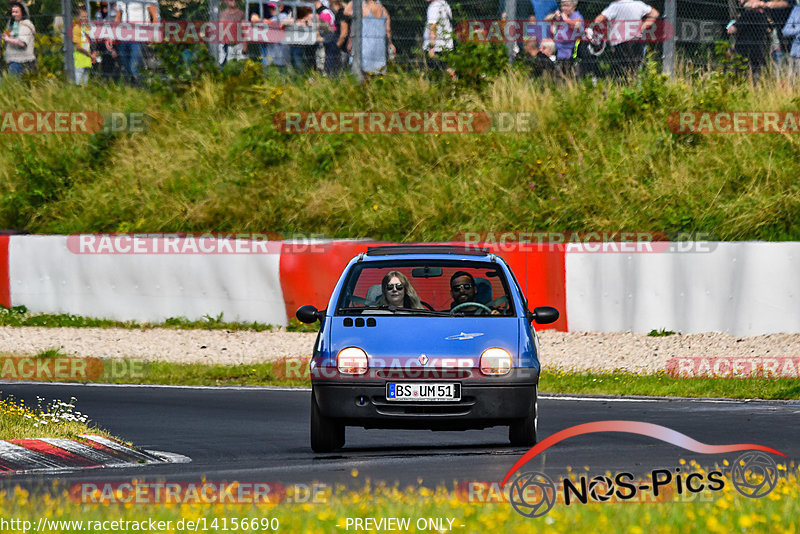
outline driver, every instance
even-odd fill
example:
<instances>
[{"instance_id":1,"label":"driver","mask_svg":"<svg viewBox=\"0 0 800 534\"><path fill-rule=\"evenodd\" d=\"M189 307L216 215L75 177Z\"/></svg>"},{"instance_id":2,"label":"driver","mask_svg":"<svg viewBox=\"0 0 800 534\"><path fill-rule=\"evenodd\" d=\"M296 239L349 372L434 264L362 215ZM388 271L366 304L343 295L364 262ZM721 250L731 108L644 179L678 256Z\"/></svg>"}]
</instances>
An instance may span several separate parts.
<instances>
[{"instance_id":1,"label":"driver","mask_svg":"<svg viewBox=\"0 0 800 534\"><path fill-rule=\"evenodd\" d=\"M451 293L453 300L450 307L451 310L458 305L469 302L479 302L476 300L477 294L477 288L473 276L465 271L457 271L452 276L450 281ZM476 306L466 306L457 310L466 313L473 313L484 308ZM499 312L493 309L491 313L496 316Z\"/></svg>"}]
</instances>

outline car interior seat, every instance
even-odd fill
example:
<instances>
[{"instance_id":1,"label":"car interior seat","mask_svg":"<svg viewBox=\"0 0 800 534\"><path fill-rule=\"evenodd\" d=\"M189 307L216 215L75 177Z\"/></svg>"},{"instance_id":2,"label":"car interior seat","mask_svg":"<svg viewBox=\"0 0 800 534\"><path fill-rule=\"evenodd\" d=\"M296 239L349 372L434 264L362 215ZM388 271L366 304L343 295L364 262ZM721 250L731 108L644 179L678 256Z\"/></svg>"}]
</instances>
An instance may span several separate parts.
<instances>
[{"instance_id":1,"label":"car interior seat","mask_svg":"<svg viewBox=\"0 0 800 534\"><path fill-rule=\"evenodd\" d=\"M376 306L382 295L382 289L381 284L376 284L369 287L367 291L365 299L366 301L365 306Z\"/></svg>"},{"instance_id":2,"label":"car interior seat","mask_svg":"<svg viewBox=\"0 0 800 534\"><path fill-rule=\"evenodd\" d=\"M493 293L492 287L490 282L486 279L482 278L474 278L476 286L476 301L483 304L487 304L492 301Z\"/></svg>"}]
</instances>

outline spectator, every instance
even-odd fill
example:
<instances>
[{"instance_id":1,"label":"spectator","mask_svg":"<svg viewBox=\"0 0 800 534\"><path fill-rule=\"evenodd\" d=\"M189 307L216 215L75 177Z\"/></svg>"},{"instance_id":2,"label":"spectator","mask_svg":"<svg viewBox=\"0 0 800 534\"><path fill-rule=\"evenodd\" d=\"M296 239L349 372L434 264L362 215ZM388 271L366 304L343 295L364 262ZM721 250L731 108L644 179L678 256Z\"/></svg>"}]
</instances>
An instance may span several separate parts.
<instances>
[{"instance_id":1,"label":"spectator","mask_svg":"<svg viewBox=\"0 0 800 534\"><path fill-rule=\"evenodd\" d=\"M237 4L237 0L224 0L225 8L219 14L220 28L229 26L233 26L233 31L229 32L220 31L219 35L237 35L236 26L245 21L245 13ZM245 59L245 44L225 39L218 48L218 61L220 66L224 66L228 61Z\"/></svg>"},{"instance_id":2,"label":"spectator","mask_svg":"<svg viewBox=\"0 0 800 534\"><path fill-rule=\"evenodd\" d=\"M265 53L263 57L263 63L266 68L274 68L282 74L286 72L290 63L289 45L278 42L270 42L265 45ZM276 4L272 3L267 5L268 10L264 17L270 26L280 28L292 24L293 21L290 13L283 10L279 10Z\"/></svg>"},{"instance_id":3,"label":"spectator","mask_svg":"<svg viewBox=\"0 0 800 534\"><path fill-rule=\"evenodd\" d=\"M74 50L73 55L75 71L75 83L79 85L87 84L90 71L97 58L97 52L91 50L87 28L88 20L88 11L83 7L79 7L78 12L78 20L73 24L72 35L74 46Z\"/></svg>"},{"instance_id":4,"label":"spectator","mask_svg":"<svg viewBox=\"0 0 800 534\"><path fill-rule=\"evenodd\" d=\"M120 75L120 68L118 58L118 53L112 40L105 40L102 42L92 44L93 48L99 55L96 62L93 66L96 71L99 63L101 75L106 79L118 80ZM116 18L116 9L107 2L101 2L99 10L95 12L94 19L98 22L113 22Z\"/></svg>"},{"instance_id":5,"label":"spectator","mask_svg":"<svg viewBox=\"0 0 800 534\"><path fill-rule=\"evenodd\" d=\"M523 45L523 51L516 57L522 66L528 69L532 77L552 77L557 73L556 58L556 46L552 39L541 39L541 45L537 37L527 37Z\"/></svg>"},{"instance_id":6,"label":"spectator","mask_svg":"<svg viewBox=\"0 0 800 534\"><path fill-rule=\"evenodd\" d=\"M289 46L291 61L292 66L297 73L302 74L313 68L315 64L316 34L312 42L305 44L293 44ZM305 28L310 31L314 22L314 11L311 7L303 6L296 6L296 18L294 22L295 26L301 28Z\"/></svg>"},{"instance_id":7,"label":"spectator","mask_svg":"<svg viewBox=\"0 0 800 534\"><path fill-rule=\"evenodd\" d=\"M535 20L541 21L545 19L547 15L557 10L558 8L558 4L556 0L532 0L532 2Z\"/></svg>"},{"instance_id":8,"label":"spectator","mask_svg":"<svg viewBox=\"0 0 800 534\"><path fill-rule=\"evenodd\" d=\"M569 73L572 71L573 61L579 39L583 32L583 26L584 20L581 14L576 10L577 4L577 0L561 0L561 9L553 12L545 17L546 21L551 22L551 30L556 46L556 53L557 59L564 73Z\"/></svg>"},{"instance_id":9,"label":"spectator","mask_svg":"<svg viewBox=\"0 0 800 534\"><path fill-rule=\"evenodd\" d=\"M379 73L385 68L387 61L387 47L392 57L396 52L391 37L391 24L389 14L385 7L376 0L365 0L362 4L362 71L369 73ZM345 8L344 16L352 18L353 13L352 0ZM350 30L351 24L346 23L346 31Z\"/></svg>"},{"instance_id":10,"label":"spectator","mask_svg":"<svg viewBox=\"0 0 800 534\"><path fill-rule=\"evenodd\" d=\"M352 20L344 15L345 7L343 0L331 0L330 5L335 15L335 25L339 34L337 45L340 51L340 57L343 64L346 60L349 41L349 25ZM346 24L348 28L344 28Z\"/></svg>"},{"instance_id":11,"label":"spectator","mask_svg":"<svg viewBox=\"0 0 800 534\"><path fill-rule=\"evenodd\" d=\"M322 43L324 54L324 70L326 74L331 75L337 74L341 71L342 63L337 44L339 36L336 24L336 16L330 8L328 4L328 0L316 0L315 5L319 19L319 32Z\"/></svg>"},{"instance_id":12,"label":"spectator","mask_svg":"<svg viewBox=\"0 0 800 534\"><path fill-rule=\"evenodd\" d=\"M609 43L612 47L612 73L617 77L626 77L638 70L644 55L644 44L641 31L651 29L659 15L658 10L639 0L615 0L595 18L594 23L598 25L607 25L606 35L610 35ZM631 25L636 25L636 31L632 31Z\"/></svg>"},{"instance_id":13,"label":"spectator","mask_svg":"<svg viewBox=\"0 0 800 534\"><path fill-rule=\"evenodd\" d=\"M446 0L428 0L429 4L427 9L426 22L423 38L423 49L427 54L426 62L429 68L438 70L442 70L446 67L443 62L435 57L436 55L453 49L453 37L452 12L450 7Z\"/></svg>"},{"instance_id":14,"label":"spectator","mask_svg":"<svg viewBox=\"0 0 800 534\"><path fill-rule=\"evenodd\" d=\"M775 12L788 10L789 4L787 0L738 0L741 10L738 18L733 23L728 25L727 30L728 34L736 36L734 52L748 60L754 83L758 82L761 70L765 64L771 42L769 29L771 22L778 13Z\"/></svg>"},{"instance_id":15,"label":"spectator","mask_svg":"<svg viewBox=\"0 0 800 534\"><path fill-rule=\"evenodd\" d=\"M157 5L154 0L126 0L117 2L116 7L117 12L115 18L116 22L145 23L159 21ZM137 85L141 82L139 72L144 60L144 44L139 42L120 42L118 48L119 58L126 75L132 84Z\"/></svg>"},{"instance_id":16,"label":"spectator","mask_svg":"<svg viewBox=\"0 0 800 534\"><path fill-rule=\"evenodd\" d=\"M10 5L10 20L6 29L3 33L2 39L6 46L5 53L5 58L8 65L8 74L18 76L27 72L36 70L36 57L34 51L35 28L28 15L27 8L19 2L13 1Z\"/></svg>"},{"instance_id":17,"label":"spectator","mask_svg":"<svg viewBox=\"0 0 800 534\"><path fill-rule=\"evenodd\" d=\"M787 38L793 38L789 56L789 71L791 79L795 82L800 74L800 5L795 5L792 10L786 23L782 29L782 35Z\"/></svg>"}]
</instances>

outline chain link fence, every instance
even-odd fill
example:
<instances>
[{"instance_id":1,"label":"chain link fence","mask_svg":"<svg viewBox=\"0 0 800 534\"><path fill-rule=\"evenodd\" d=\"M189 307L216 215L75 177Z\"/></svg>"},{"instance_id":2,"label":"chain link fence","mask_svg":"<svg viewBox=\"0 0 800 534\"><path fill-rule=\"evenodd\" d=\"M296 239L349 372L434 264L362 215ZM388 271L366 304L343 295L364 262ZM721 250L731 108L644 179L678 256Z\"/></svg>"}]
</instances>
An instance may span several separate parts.
<instances>
[{"instance_id":1,"label":"chain link fence","mask_svg":"<svg viewBox=\"0 0 800 534\"><path fill-rule=\"evenodd\" d=\"M203 68L219 68L230 62L252 60L261 62L265 69L289 70L316 69L330 74L353 69L350 57L361 53L375 61L375 48L385 47L384 63L401 68L447 67L447 48L437 50L434 64L425 48L430 27L425 23L431 3L427 0L384 0L377 6L374 1L363 3L362 45L340 32L343 26L357 32L358 6L348 8L338 0L288 0L280 3L269 0L236 0L178 1L132 0L125 2L62 0L33 0L24 6L36 29L35 52L40 73L76 80L76 68L92 78L131 79L131 64L136 62L136 74L157 71L169 62L157 52L171 46L180 52L177 62L199 62L197 50L204 49L208 59ZM580 64L579 73L597 76L614 75L621 63L630 62L630 71L637 69L644 56L657 63L666 74L729 66L737 53L744 68L750 68L756 76L766 68L781 74L790 64L791 44L798 30L784 32L794 5L787 0L655 0L646 3L656 11L616 9L608 0L581 0L572 8L585 22L577 27L563 22L576 17L569 8L552 0L450 0L444 26L453 29L456 55L464 42L485 42L488 46L505 47L509 59L528 59L535 66L539 49L547 55L554 51L560 63ZM192 29L200 38L180 37L153 45L152 31L130 46L119 34L119 27L100 23L147 22L154 18L150 5L161 24L181 20L183 30ZM624 51L626 35L654 16L653 31ZM247 28L226 38L224 26L201 28L207 21L228 21ZM8 0L0 3L6 18L3 25L8 35L15 31ZM381 23L370 19L381 18L388 13L390 41L381 34ZM266 27L260 38L250 24ZM606 18L605 25L595 25L596 17ZM632 13L640 15L638 20L624 18ZM549 38L555 41L555 51L545 41Z\"/></svg>"}]
</instances>

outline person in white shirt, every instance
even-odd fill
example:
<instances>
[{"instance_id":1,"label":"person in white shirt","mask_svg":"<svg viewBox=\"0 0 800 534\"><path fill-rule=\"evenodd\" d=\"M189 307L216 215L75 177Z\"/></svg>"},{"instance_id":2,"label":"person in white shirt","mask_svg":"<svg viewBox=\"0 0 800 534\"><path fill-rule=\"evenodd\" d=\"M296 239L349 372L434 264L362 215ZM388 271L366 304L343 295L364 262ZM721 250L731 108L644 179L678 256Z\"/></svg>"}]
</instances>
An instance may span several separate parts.
<instances>
[{"instance_id":1,"label":"person in white shirt","mask_svg":"<svg viewBox=\"0 0 800 534\"><path fill-rule=\"evenodd\" d=\"M117 12L115 18L116 22L144 23L153 22L158 22L158 12L156 0L129 0L117 2L116 7ZM144 43L136 42L120 42L118 49L119 58L125 73L134 85L138 85L140 77L139 70L143 62Z\"/></svg>"},{"instance_id":2,"label":"person in white shirt","mask_svg":"<svg viewBox=\"0 0 800 534\"><path fill-rule=\"evenodd\" d=\"M434 59L436 55L453 49L453 40L452 11L446 0L428 0L429 4L427 9L426 24L423 39L423 50L426 52L429 59ZM429 61L429 66L433 63Z\"/></svg>"},{"instance_id":3,"label":"person in white shirt","mask_svg":"<svg viewBox=\"0 0 800 534\"><path fill-rule=\"evenodd\" d=\"M642 34L646 31L651 29L659 15L656 9L639 0L615 0L595 18L594 25L607 25L606 34L612 47L612 72L617 77L626 77L637 71L643 58L645 41Z\"/></svg>"}]
</instances>

